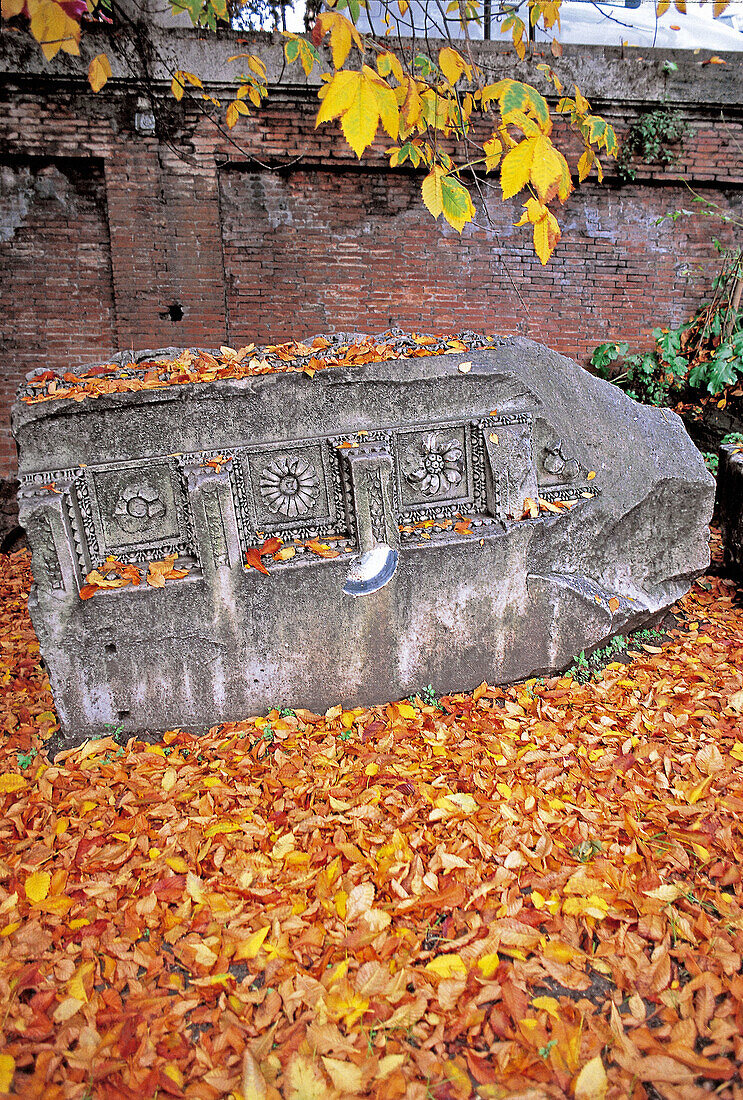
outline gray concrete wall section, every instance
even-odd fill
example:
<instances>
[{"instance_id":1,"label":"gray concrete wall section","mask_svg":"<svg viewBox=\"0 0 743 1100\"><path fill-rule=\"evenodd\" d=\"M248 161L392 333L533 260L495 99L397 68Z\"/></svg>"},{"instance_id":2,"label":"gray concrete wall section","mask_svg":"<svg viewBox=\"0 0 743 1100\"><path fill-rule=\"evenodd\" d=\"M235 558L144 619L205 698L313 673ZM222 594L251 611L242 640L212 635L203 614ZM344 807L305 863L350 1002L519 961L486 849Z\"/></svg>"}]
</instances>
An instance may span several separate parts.
<instances>
[{"instance_id":1,"label":"gray concrete wall section","mask_svg":"<svg viewBox=\"0 0 743 1100\"><path fill-rule=\"evenodd\" d=\"M36 584L29 603L65 733L71 745L115 722L128 732L182 726L196 729L288 704L322 710L337 702L366 705L399 698L430 683L445 692L564 668L576 653L650 620L678 599L708 563L707 526L713 508L714 482L674 412L641 406L561 356L526 340L510 337L485 350L300 374L276 374L75 401L16 404L13 424L20 451L21 515L31 543ZM192 564L189 576L158 589L143 584L78 598L86 573L109 554L140 564L174 552ZM376 592L355 599L341 591L358 550L396 542L400 553L392 580ZM270 577L244 567L244 553L274 533L286 541L333 537L341 555L325 560L306 550L270 567ZM472 535L414 527L421 520L471 516ZM573 502L572 507L522 520L524 498ZM219 469L205 464L218 453L230 461Z\"/></svg>"}]
</instances>

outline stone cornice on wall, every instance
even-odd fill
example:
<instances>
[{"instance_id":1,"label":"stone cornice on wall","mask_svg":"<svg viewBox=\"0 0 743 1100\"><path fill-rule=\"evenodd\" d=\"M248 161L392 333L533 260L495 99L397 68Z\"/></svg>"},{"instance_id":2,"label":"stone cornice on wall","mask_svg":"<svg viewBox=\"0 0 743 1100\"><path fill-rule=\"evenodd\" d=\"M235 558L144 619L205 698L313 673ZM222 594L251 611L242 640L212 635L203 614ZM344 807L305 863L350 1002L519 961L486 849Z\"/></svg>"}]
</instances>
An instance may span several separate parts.
<instances>
[{"instance_id":1,"label":"stone cornice on wall","mask_svg":"<svg viewBox=\"0 0 743 1100\"><path fill-rule=\"evenodd\" d=\"M270 87L295 92L319 86L319 74L306 77L300 65L286 66L280 34L223 31L215 33L202 29L149 27L140 42L130 31L98 27L88 29L83 38L80 58L60 53L48 63L24 30L3 25L0 35L0 83L20 85L27 91L52 92L51 85L87 84L87 65L98 52L107 52L114 72L106 91L129 91L141 81L144 49L148 55L153 92L169 87L171 73L178 68L197 74L217 93L228 93L241 73L240 62L227 60L238 53L256 52L266 61ZM530 82L547 93L548 87L535 66L541 60L552 64L568 90L574 82L596 107L617 103L628 109L661 104L698 111L724 110L727 118L743 116L740 92L743 82L743 53L719 54L725 64L705 64L711 51L681 51L593 46L565 46L561 59L554 59L546 50L521 63L503 43L472 43L476 59L492 81L508 76ZM676 63L677 71L667 72L664 66L669 61Z\"/></svg>"}]
</instances>

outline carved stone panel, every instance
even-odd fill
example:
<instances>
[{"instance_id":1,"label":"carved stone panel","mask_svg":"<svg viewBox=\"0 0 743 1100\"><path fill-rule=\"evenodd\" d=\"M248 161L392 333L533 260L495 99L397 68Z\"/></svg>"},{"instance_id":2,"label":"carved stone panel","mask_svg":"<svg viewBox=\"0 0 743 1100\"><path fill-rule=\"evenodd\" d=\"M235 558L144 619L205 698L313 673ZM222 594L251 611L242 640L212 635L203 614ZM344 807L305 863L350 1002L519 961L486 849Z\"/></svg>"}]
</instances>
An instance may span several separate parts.
<instances>
[{"instance_id":1,"label":"carved stone panel","mask_svg":"<svg viewBox=\"0 0 743 1100\"><path fill-rule=\"evenodd\" d=\"M448 515L475 505L470 432L468 424L455 424L446 426L432 426L422 430L402 430L396 433L395 447L397 463L397 490L401 511L406 518L423 518L429 515Z\"/></svg>"},{"instance_id":2,"label":"carved stone panel","mask_svg":"<svg viewBox=\"0 0 743 1100\"><path fill-rule=\"evenodd\" d=\"M482 428L489 469L487 481L488 511L502 520L520 518L523 512L525 498L537 499L538 491L536 469L534 460L531 417L526 413L507 418L491 417L482 422Z\"/></svg>"},{"instance_id":3,"label":"carved stone panel","mask_svg":"<svg viewBox=\"0 0 743 1100\"><path fill-rule=\"evenodd\" d=\"M317 440L283 444L259 449L247 449L236 452L232 472L233 486L240 529L246 547L255 543L259 533L301 538L345 532L346 526L342 503L341 479L336 460L328 443Z\"/></svg>"},{"instance_id":4,"label":"carved stone panel","mask_svg":"<svg viewBox=\"0 0 743 1100\"><path fill-rule=\"evenodd\" d=\"M76 482L75 491L90 559L98 562L110 554L122 557L129 561L142 561L172 553L182 554L193 551L190 516L181 477L177 468L171 461L164 459L142 464L131 463L85 468L83 477Z\"/></svg>"}]
</instances>

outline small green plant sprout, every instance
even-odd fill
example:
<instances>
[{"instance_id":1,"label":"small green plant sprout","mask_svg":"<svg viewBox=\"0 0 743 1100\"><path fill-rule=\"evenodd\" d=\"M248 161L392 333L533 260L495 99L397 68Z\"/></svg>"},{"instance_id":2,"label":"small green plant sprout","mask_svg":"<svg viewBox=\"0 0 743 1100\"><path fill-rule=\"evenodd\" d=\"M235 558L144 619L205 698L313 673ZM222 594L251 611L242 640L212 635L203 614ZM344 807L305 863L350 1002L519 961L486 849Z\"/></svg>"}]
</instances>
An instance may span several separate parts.
<instances>
[{"instance_id":1,"label":"small green plant sprout","mask_svg":"<svg viewBox=\"0 0 743 1100\"><path fill-rule=\"evenodd\" d=\"M295 711L291 708L283 707L279 709L279 715L281 718L290 717L295 717Z\"/></svg>"},{"instance_id":2,"label":"small green plant sprout","mask_svg":"<svg viewBox=\"0 0 743 1100\"><path fill-rule=\"evenodd\" d=\"M412 705L419 699L426 706L437 708L439 707L439 699L433 686L431 684L408 697Z\"/></svg>"},{"instance_id":3,"label":"small green plant sprout","mask_svg":"<svg viewBox=\"0 0 743 1100\"><path fill-rule=\"evenodd\" d=\"M17 752L17 760L19 767L23 770L29 767L37 755L37 751L35 748L31 748L28 753Z\"/></svg>"},{"instance_id":4,"label":"small green plant sprout","mask_svg":"<svg viewBox=\"0 0 743 1100\"><path fill-rule=\"evenodd\" d=\"M617 163L618 175L626 182L633 181L637 174L637 169L632 162L638 160L647 165L669 165L675 162L683 149L683 142L690 129L679 112L664 107L643 114L630 128L622 143ZM674 71L677 67L675 63L667 61L664 65L664 72Z\"/></svg>"},{"instance_id":5,"label":"small green plant sprout","mask_svg":"<svg viewBox=\"0 0 743 1100\"><path fill-rule=\"evenodd\" d=\"M540 1047L538 1051L539 1057L546 1060L549 1056L552 1049L557 1045L557 1039L553 1039L548 1041L546 1045L542 1047Z\"/></svg>"}]
</instances>

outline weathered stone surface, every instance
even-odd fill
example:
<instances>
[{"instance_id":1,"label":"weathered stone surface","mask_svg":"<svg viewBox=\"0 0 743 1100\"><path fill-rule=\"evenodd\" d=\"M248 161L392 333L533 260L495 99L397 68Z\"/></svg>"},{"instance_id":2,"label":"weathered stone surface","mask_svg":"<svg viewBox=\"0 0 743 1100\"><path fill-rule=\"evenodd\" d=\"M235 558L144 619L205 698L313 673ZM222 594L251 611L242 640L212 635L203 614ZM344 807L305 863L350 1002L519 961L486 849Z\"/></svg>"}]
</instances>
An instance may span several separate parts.
<instances>
[{"instance_id":1,"label":"weathered stone surface","mask_svg":"<svg viewBox=\"0 0 743 1100\"><path fill-rule=\"evenodd\" d=\"M715 511L720 528L725 564L739 575L743 574L743 454L740 447L731 445L722 445L719 450L719 462Z\"/></svg>"},{"instance_id":2,"label":"weathered stone surface","mask_svg":"<svg viewBox=\"0 0 743 1100\"><path fill-rule=\"evenodd\" d=\"M708 561L707 530L715 484L674 412L640 406L565 358L525 339L509 338L486 350L331 369L314 375L278 374L101 397L94 401L17 404L13 423L20 450L21 514L32 549L36 583L30 606L66 735L72 743L114 724L127 731L206 726L288 704L323 710L332 703L371 704L406 695L432 682L440 692L472 688L481 681L504 682L565 667L577 653L653 619L682 595ZM131 563L161 558L175 552L192 565L185 579L101 592L82 602L77 594L87 572L110 554ZM244 567L245 552L271 534L285 539L332 538L341 555L323 560L306 549L262 574ZM399 557L390 582L370 595L356 598L342 593L354 556L383 547ZM413 526L423 520L457 516L472 517L471 534ZM571 508L522 519L524 498L575 502Z\"/></svg>"}]
</instances>

